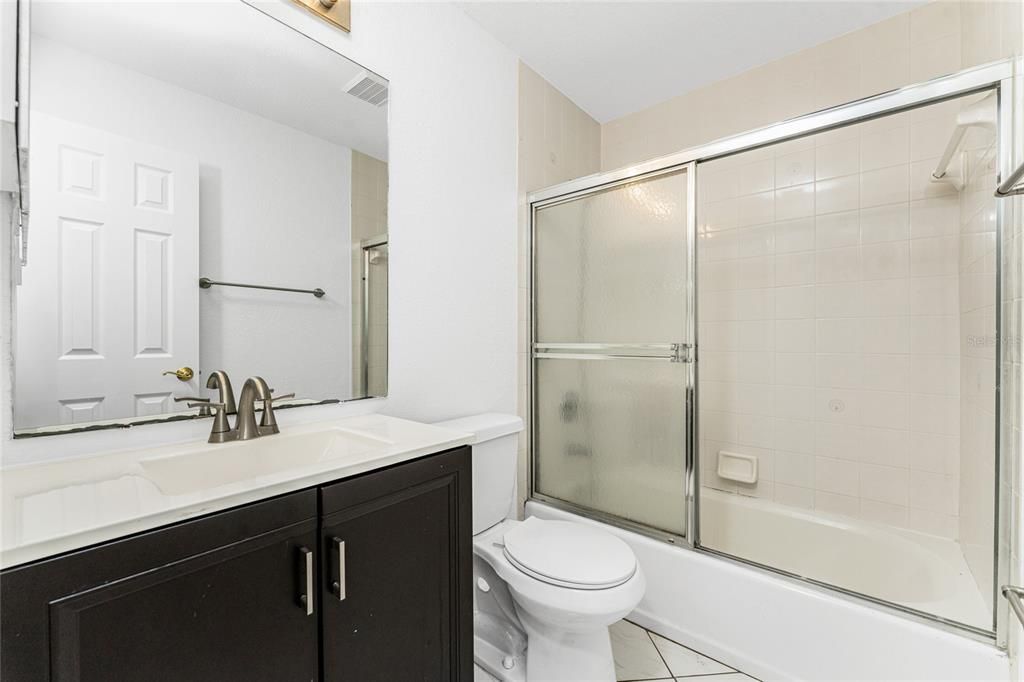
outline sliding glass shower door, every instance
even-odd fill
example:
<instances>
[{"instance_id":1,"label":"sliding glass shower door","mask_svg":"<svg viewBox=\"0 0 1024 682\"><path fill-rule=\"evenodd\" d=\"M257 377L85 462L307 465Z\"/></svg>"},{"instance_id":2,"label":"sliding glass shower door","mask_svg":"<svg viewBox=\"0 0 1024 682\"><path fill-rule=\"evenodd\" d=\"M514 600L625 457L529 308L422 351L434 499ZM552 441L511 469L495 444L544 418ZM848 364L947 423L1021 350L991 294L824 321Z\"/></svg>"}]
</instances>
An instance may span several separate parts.
<instances>
[{"instance_id":1,"label":"sliding glass shower door","mask_svg":"<svg viewBox=\"0 0 1024 682\"><path fill-rule=\"evenodd\" d=\"M992 196L1001 179L1012 182L1012 64L1005 62L972 69L703 145L668 157L551 187L532 195L531 497L564 509L751 565L865 600L887 609L1005 643L1009 613L998 592L1009 576L1010 496L1006 482L1019 463L1012 448L1012 402L1000 398L1016 339L1001 332L1003 320L1015 321L1007 296L1020 269L1005 229L1016 210Z\"/></svg>"},{"instance_id":2,"label":"sliding glass shower door","mask_svg":"<svg viewBox=\"0 0 1024 682\"><path fill-rule=\"evenodd\" d=\"M692 243L689 221L690 171L684 167L535 206L533 243L534 255L533 401L534 496L680 536L686 536L686 468L692 366L690 360L692 330L688 329Z\"/></svg>"},{"instance_id":3,"label":"sliding glass shower door","mask_svg":"<svg viewBox=\"0 0 1024 682\"><path fill-rule=\"evenodd\" d=\"M700 547L911 611L930 615L986 633L993 632L997 581L998 243L998 170L997 97L989 91L887 114L812 135L760 147L698 164L698 220L700 384Z\"/></svg>"}]
</instances>

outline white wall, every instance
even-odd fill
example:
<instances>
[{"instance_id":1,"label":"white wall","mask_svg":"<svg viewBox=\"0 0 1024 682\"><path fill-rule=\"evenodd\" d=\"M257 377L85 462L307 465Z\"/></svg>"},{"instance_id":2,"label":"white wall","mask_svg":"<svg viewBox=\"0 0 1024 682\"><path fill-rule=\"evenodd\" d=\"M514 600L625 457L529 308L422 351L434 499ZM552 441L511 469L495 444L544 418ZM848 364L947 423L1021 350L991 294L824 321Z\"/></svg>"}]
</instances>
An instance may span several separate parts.
<instances>
[{"instance_id":1,"label":"white wall","mask_svg":"<svg viewBox=\"0 0 1024 682\"><path fill-rule=\"evenodd\" d=\"M101 59L38 35L33 42L33 110L196 157L199 164L199 275L221 280L307 288L321 287L329 293L322 299L286 293L220 288L199 292L200 357L182 360L205 373L222 368L238 382L251 375L262 375L281 392L295 392L300 398L351 398L350 279L350 149ZM26 332L32 329L31 311L22 310L19 323Z\"/></svg>"},{"instance_id":2,"label":"white wall","mask_svg":"<svg viewBox=\"0 0 1024 682\"><path fill-rule=\"evenodd\" d=\"M287 1L259 2L269 13L391 80L389 161L390 309L390 397L377 403L387 414L430 421L485 411L513 412L515 404L516 264L516 58L455 6L442 3L353 3L352 34L343 34ZM144 434L163 429L169 439L193 437L195 429L169 426L144 426L117 433L72 435L3 443L4 462L63 456L157 440ZM367 409L365 402L316 411L320 415L343 415ZM5 395L3 409L9 415L10 401Z\"/></svg>"},{"instance_id":3,"label":"white wall","mask_svg":"<svg viewBox=\"0 0 1024 682\"><path fill-rule=\"evenodd\" d=\"M0 132L0 407L0 439L5 438L12 428L12 413L10 409L13 394L12 361L12 339L14 328L11 303L13 258L13 233L12 214L16 200L13 191L16 187L16 153L14 140L9 138L13 133L15 113L15 72L17 19L15 2L0 2L0 62L2 74L0 78L0 127L10 132Z\"/></svg>"}]
</instances>

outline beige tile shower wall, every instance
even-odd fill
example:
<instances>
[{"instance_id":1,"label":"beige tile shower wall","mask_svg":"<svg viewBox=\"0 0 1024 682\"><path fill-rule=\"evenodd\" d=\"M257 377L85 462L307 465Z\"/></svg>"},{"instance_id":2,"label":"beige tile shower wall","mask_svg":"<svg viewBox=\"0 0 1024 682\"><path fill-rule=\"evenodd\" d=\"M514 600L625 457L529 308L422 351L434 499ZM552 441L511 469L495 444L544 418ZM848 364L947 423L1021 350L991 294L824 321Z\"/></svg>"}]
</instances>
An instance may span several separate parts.
<instances>
[{"instance_id":1,"label":"beige tile shower wall","mask_svg":"<svg viewBox=\"0 0 1024 682\"><path fill-rule=\"evenodd\" d=\"M362 277L363 263L361 241L387 232L387 212L388 174L387 163L353 150L352 155L352 243L351 256L352 288L352 361L353 397L366 395L366 388L363 384L362 362L363 294ZM382 361L386 373L386 309L384 315L376 317L385 321L384 329L375 329L371 341L380 346L374 356L378 361ZM376 394L380 394L381 387L377 387Z\"/></svg>"},{"instance_id":2,"label":"beige tile shower wall","mask_svg":"<svg viewBox=\"0 0 1024 682\"><path fill-rule=\"evenodd\" d=\"M520 62L519 75L519 172L518 176L519 210L518 366L519 380L518 412L525 422L528 418L530 293L529 264L529 222L527 193L544 187L599 171L601 138L600 125L530 68ZM528 491L526 476L526 456L529 424L519 440L518 509Z\"/></svg>"},{"instance_id":3,"label":"beige tile shower wall","mask_svg":"<svg viewBox=\"0 0 1024 682\"><path fill-rule=\"evenodd\" d=\"M705 486L954 538L958 534L960 349L958 292L960 199L952 185L928 181L954 126L958 101L890 117L702 165L698 184L701 467ZM719 479L715 472L720 451L757 456L760 479L754 486Z\"/></svg>"},{"instance_id":4,"label":"beige tile shower wall","mask_svg":"<svg viewBox=\"0 0 1024 682\"><path fill-rule=\"evenodd\" d=\"M997 205L991 189L997 185L997 152L995 130L976 129L969 132L961 159L962 174L965 179L960 208L958 277L960 334L959 346L961 383L960 408L960 499L959 536L965 557L983 596L991 609L993 581L995 485L997 460L993 455L996 445L995 383L996 321ZM986 98L984 105L995 121L995 98Z\"/></svg>"},{"instance_id":5,"label":"beige tile shower wall","mask_svg":"<svg viewBox=\"0 0 1024 682\"><path fill-rule=\"evenodd\" d=\"M1021 2L963 1L936 1L890 19L672 99L636 113L605 123L602 128L601 168L608 170L659 156L873 94L1020 53Z\"/></svg>"}]
</instances>

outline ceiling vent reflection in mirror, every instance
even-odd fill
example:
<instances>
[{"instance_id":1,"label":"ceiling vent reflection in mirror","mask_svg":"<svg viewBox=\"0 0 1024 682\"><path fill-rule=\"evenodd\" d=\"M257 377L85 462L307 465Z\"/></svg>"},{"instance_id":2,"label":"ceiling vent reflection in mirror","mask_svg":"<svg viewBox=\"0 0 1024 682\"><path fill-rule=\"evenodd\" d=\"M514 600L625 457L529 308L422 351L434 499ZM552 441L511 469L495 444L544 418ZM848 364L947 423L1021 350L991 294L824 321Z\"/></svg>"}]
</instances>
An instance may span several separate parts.
<instances>
[{"instance_id":1,"label":"ceiling vent reflection in mirror","mask_svg":"<svg viewBox=\"0 0 1024 682\"><path fill-rule=\"evenodd\" d=\"M346 88L346 92L362 100L379 107L384 106L388 100L388 88L387 83L368 71L364 71L360 75L353 79Z\"/></svg>"}]
</instances>

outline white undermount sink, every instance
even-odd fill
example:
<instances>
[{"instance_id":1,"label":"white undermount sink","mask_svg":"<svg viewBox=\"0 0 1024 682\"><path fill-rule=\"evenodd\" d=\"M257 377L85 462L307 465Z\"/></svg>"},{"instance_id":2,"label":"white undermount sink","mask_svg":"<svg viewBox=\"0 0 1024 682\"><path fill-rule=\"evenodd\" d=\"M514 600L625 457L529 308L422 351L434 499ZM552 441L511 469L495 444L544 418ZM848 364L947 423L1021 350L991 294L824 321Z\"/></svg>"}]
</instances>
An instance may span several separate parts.
<instances>
[{"instance_id":1,"label":"white undermount sink","mask_svg":"<svg viewBox=\"0 0 1024 682\"><path fill-rule=\"evenodd\" d=\"M292 470L298 470L320 463L350 460L354 463L380 452L394 443L377 437L343 428L331 428L290 434L286 432L238 442L184 446L181 451L139 462L144 474L167 495L178 495Z\"/></svg>"}]
</instances>

